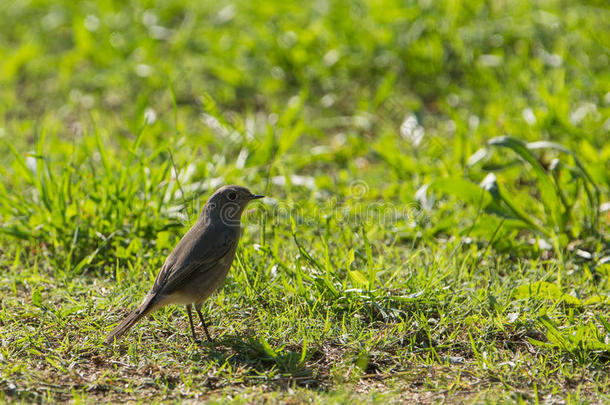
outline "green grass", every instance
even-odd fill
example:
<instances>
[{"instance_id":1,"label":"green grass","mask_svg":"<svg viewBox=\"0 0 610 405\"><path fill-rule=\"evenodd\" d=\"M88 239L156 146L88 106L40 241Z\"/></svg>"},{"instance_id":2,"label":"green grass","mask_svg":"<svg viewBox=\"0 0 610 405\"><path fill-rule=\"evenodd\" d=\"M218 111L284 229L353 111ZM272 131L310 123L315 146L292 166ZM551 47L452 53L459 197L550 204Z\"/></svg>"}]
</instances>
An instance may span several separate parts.
<instances>
[{"instance_id":1,"label":"green grass","mask_svg":"<svg viewBox=\"0 0 610 405\"><path fill-rule=\"evenodd\" d=\"M64 2L33 0L0 6L0 400L6 402L100 401L180 402L187 400L245 403L255 402L504 403L602 403L610 401L610 112L610 10L605 2L425 2L361 1L302 4L283 1L247 2L130 1ZM222 289L203 305L216 345L192 343L184 308L168 307L141 322L119 343L109 348L101 343L114 324L143 298L165 258L217 186L237 183L268 196L244 214L244 232L233 268Z\"/></svg>"}]
</instances>

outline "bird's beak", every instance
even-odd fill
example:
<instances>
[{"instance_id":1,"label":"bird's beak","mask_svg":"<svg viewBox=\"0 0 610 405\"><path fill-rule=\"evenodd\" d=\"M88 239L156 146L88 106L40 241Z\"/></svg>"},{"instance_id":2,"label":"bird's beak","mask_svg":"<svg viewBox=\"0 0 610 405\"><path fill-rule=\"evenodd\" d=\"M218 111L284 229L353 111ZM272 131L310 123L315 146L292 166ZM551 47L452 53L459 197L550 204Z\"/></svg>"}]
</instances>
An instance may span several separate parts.
<instances>
[{"instance_id":1,"label":"bird's beak","mask_svg":"<svg viewBox=\"0 0 610 405\"><path fill-rule=\"evenodd\" d=\"M251 200L256 199L260 199L266 197L263 195L252 195L250 198Z\"/></svg>"}]
</instances>

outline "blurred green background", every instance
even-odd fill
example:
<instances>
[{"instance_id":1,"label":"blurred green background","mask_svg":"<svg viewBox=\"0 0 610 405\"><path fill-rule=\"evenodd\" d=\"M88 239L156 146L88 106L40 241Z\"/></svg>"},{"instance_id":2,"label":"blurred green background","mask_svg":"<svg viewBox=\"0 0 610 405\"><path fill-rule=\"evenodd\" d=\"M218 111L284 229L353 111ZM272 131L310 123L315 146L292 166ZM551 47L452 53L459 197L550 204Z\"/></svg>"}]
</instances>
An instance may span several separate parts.
<instances>
[{"instance_id":1,"label":"blurred green background","mask_svg":"<svg viewBox=\"0 0 610 405\"><path fill-rule=\"evenodd\" d=\"M566 226L576 227L567 239L585 237L579 230L591 223L600 230L593 206L602 204L601 198L585 200L584 193L607 192L610 181L610 92L608 9L604 2L391 2L313 2L307 5L290 2L176 2L73 2L41 1L11 2L2 7L0 90L1 131L5 186L21 189L28 174L20 175L10 166L43 157L51 174L65 173L71 186L86 195L106 192L116 176L123 186L133 172L124 164L161 170L160 179L167 178L167 162L174 157L173 170L184 170L195 184L191 190L199 194L222 182L240 182L275 194L276 199L316 201L306 190L268 189L270 177L284 176L289 186L292 176L308 176L310 189L325 190L336 197L349 194L351 181L363 181L369 190L368 199L399 204L421 203L414 192L441 178L466 178L475 185L492 171L528 216L549 217L554 221L532 220L565 231ZM563 225L543 190L549 185L530 173L507 151L485 151L488 140L505 134L524 141L554 141L575 152L586 165L585 176L569 172L576 163L567 155L545 147L534 153L542 168L555 167L556 199L564 201ZM431 236L463 220L462 206L451 204L426 214L433 217ZM474 191L442 184L441 191L469 201L475 217ZM81 168L96 174L101 162L109 179L92 184ZM4 213L7 224L27 225L10 210ZM132 197L145 186L135 178ZM486 237L498 221L481 227ZM558 175L557 157L567 173ZM117 197L129 204L136 203L127 195ZM65 213L67 205L62 202L54 210ZM29 221L28 226L39 230L37 221ZM502 215L516 217L509 208ZM587 178L584 190L578 181Z\"/></svg>"},{"instance_id":2,"label":"blurred green background","mask_svg":"<svg viewBox=\"0 0 610 405\"><path fill-rule=\"evenodd\" d=\"M301 100L308 139L320 141L339 132L366 138L395 134L406 113L415 113L430 135L441 137L457 157L463 157L495 134L512 133L525 140L552 139L576 148L587 144L596 151L607 145L608 127L608 11L605 2L456 2L450 1L316 2L306 5L290 2L200 2L168 1L98 2L27 1L6 3L1 9L2 102L4 137L31 136L46 119L59 124L61 134L69 137L71 125L81 122L88 130L94 121L117 137L138 129L146 109L153 109L161 122L146 135L171 137L176 130L191 140L210 133L198 117L206 108L205 97L212 97L223 114L281 114L297 100ZM175 93L180 120L176 129L172 111L171 88ZM463 148L454 151L455 142Z\"/></svg>"}]
</instances>

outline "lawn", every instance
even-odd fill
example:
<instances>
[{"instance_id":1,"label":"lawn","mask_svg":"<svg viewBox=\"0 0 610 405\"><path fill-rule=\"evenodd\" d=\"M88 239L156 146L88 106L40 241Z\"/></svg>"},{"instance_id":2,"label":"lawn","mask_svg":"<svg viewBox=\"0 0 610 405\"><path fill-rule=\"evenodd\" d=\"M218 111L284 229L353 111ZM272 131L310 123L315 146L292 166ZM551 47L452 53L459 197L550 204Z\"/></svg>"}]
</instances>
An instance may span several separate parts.
<instances>
[{"instance_id":1,"label":"lawn","mask_svg":"<svg viewBox=\"0 0 610 405\"><path fill-rule=\"evenodd\" d=\"M6 1L0 12L0 402L136 402L299 403L609 403L610 397L610 8L606 1L318 1L307 3L284 1L67 1ZM222 288L202 307L215 342L193 343L184 307L170 306L139 322L121 341L105 346L104 337L144 297L169 252L194 221L211 193L223 184L241 184L268 197L251 204L242 219L243 234L231 272Z\"/></svg>"}]
</instances>

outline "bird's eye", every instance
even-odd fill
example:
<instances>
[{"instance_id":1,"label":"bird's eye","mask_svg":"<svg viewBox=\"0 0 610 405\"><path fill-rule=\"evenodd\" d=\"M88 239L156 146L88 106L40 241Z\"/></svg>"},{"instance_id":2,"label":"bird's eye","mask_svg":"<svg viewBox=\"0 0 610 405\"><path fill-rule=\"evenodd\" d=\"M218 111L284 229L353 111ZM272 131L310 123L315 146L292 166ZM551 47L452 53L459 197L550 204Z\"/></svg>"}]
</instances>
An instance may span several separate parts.
<instances>
[{"instance_id":1,"label":"bird's eye","mask_svg":"<svg viewBox=\"0 0 610 405\"><path fill-rule=\"evenodd\" d=\"M237 198L237 194L234 192L230 192L227 197L228 197L229 200L233 201Z\"/></svg>"}]
</instances>

